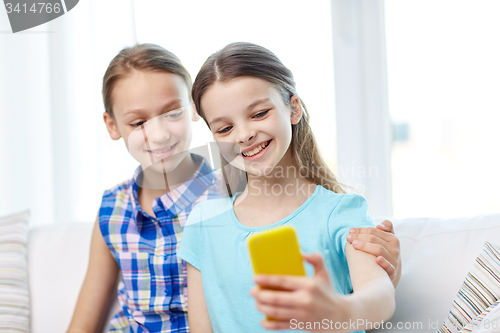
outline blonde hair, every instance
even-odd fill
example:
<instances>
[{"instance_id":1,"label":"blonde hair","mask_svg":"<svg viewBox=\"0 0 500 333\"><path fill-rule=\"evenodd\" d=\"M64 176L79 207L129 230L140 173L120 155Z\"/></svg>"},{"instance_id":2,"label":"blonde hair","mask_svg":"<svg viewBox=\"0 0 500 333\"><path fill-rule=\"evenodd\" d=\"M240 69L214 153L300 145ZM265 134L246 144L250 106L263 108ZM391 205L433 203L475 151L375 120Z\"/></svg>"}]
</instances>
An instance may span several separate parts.
<instances>
[{"instance_id":1,"label":"blonde hair","mask_svg":"<svg viewBox=\"0 0 500 333\"><path fill-rule=\"evenodd\" d=\"M207 88L217 81L225 81L244 76L260 78L274 85L281 94L285 103L289 106L293 95L298 97L292 72L269 50L261 46L250 43L237 42L229 44L221 50L211 55L202 66L193 84L192 97L198 113L206 122L201 105L201 99ZM296 125L292 125L292 136L291 149L293 157L299 168L300 175L319 185L323 186L327 189L337 193L346 193L345 189L346 185L340 183L324 161L319 152L318 146L309 124L309 115L304 103L300 100L303 111L302 117ZM226 181L226 185L230 196L235 192L243 190L247 180L246 173L234 167L230 167L228 163L221 154L222 166L222 171Z\"/></svg>"},{"instance_id":2,"label":"blonde hair","mask_svg":"<svg viewBox=\"0 0 500 333\"><path fill-rule=\"evenodd\" d=\"M103 80L102 94L105 110L113 118L112 99L112 93L115 86L119 80L124 78L134 70L155 71L159 71L179 75L185 82L189 92L192 87L192 80L187 70L181 63L180 59L172 53L161 47L155 44L144 43L122 49L111 61L104 75Z\"/></svg>"}]
</instances>

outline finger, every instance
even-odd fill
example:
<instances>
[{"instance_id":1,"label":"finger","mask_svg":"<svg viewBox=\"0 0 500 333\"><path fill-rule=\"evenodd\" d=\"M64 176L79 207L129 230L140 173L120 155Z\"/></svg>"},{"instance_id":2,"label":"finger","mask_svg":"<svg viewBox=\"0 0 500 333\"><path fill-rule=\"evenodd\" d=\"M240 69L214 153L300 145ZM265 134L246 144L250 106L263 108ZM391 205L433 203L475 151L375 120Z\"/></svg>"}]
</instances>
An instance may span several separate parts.
<instances>
[{"instance_id":1,"label":"finger","mask_svg":"<svg viewBox=\"0 0 500 333\"><path fill-rule=\"evenodd\" d=\"M360 250L367 253L371 254L377 257L382 256L392 264L392 260L394 260L392 256L385 247L384 247L380 245L358 240L354 240L352 244L352 245L356 250Z\"/></svg>"},{"instance_id":2,"label":"finger","mask_svg":"<svg viewBox=\"0 0 500 333\"><path fill-rule=\"evenodd\" d=\"M259 274L254 276L254 282L258 285L263 288L285 290L291 291L299 289L307 289L312 287L315 283L312 279L302 276L278 275L273 275Z\"/></svg>"},{"instance_id":3,"label":"finger","mask_svg":"<svg viewBox=\"0 0 500 333\"><path fill-rule=\"evenodd\" d=\"M380 257L377 257L376 261L387 273L392 281L394 280L396 272L395 267L388 261L382 256L378 256Z\"/></svg>"},{"instance_id":4,"label":"finger","mask_svg":"<svg viewBox=\"0 0 500 333\"><path fill-rule=\"evenodd\" d=\"M349 232L349 234L365 234L372 235L381 239L387 242L393 241L396 237L392 234L374 227L368 227L364 228L351 228Z\"/></svg>"},{"instance_id":5,"label":"finger","mask_svg":"<svg viewBox=\"0 0 500 333\"><path fill-rule=\"evenodd\" d=\"M310 301L311 297L301 294L297 292L283 291L262 289L256 288L252 288L251 294L257 301L270 306L278 306L289 307L306 306L313 302Z\"/></svg>"},{"instance_id":6,"label":"finger","mask_svg":"<svg viewBox=\"0 0 500 333\"><path fill-rule=\"evenodd\" d=\"M380 226L383 230L393 234L395 233L394 231L394 227L391 221L387 220L384 220L383 222L376 226L378 227Z\"/></svg>"},{"instance_id":7,"label":"finger","mask_svg":"<svg viewBox=\"0 0 500 333\"><path fill-rule=\"evenodd\" d=\"M324 263L323 256L319 253L314 253L312 254L303 254L303 258L309 263L313 265L314 271L314 278L318 278L327 283L330 284L330 277L328 272Z\"/></svg>"},{"instance_id":8,"label":"finger","mask_svg":"<svg viewBox=\"0 0 500 333\"><path fill-rule=\"evenodd\" d=\"M289 320L295 318L297 318L297 316L299 312L295 308L291 308L275 306L271 306L263 303L257 302L256 301L256 306L258 310L259 311L268 317L278 320Z\"/></svg>"},{"instance_id":9,"label":"finger","mask_svg":"<svg viewBox=\"0 0 500 333\"><path fill-rule=\"evenodd\" d=\"M363 241L374 244L378 244L386 248L386 249L389 247L390 243L376 236L369 234L349 234L348 236L347 234L347 239L351 244L354 240Z\"/></svg>"},{"instance_id":10,"label":"finger","mask_svg":"<svg viewBox=\"0 0 500 333\"><path fill-rule=\"evenodd\" d=\"M287 330L291 329L290 321L278 321L270 320L272 321L267 320L263 320L262 319L261 324L266 330Z\"/></svg>"},{"instance_id":11,"label":"finger","mask_svg":"<svg viewBox=\"0 0 500 333\"><path fill-rule=\"evenodd\" d=\"M390 242L386 242L381 240L377 238L372 238L372 235L351 234L351 242L354 248L372 254L376 256L381 256L390 263L394 267L400 267L400 250L399 241L396 236L392 236L396 239Z\"/></svg>"}]
</instances>

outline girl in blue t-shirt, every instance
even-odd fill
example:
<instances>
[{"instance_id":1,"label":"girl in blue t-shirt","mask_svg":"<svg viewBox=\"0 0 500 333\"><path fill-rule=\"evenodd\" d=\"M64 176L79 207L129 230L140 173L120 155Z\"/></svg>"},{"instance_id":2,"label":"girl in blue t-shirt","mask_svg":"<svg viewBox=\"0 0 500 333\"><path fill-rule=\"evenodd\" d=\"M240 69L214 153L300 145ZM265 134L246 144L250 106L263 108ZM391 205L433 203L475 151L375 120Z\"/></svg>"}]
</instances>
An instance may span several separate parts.
<instances>
[{"instance_id":1,"label":"girl in blue t-shirt","mask_svg":"<svg viewBox=\"0 0 500 333\"><path fill-rule=\"evenodd\" d=\"M257 332L265 330L304 329L311 331L361 331L391 317L395 309L394 288L390 278L372 255L356 250L347 241L351 228L373 225L373 220L367 213L366 199L356 194L345 194L344 187L326 165L321 157L309 124L309 117L304 104L297 94L292 74L272 52L260 46L248 43L232 43L209 57L196 77L192 93L197 112L205 120L219 146L223 163L223 171L230 197L204 202L194 208L187 221L178 255L188 263L188 306L190 332ZM308 277L253 275L246 244L247 237L251 234L286 224L293 225L296 229L301 247L304 259L311 265L306 267ZM278 319L273 321L265 320L264 315Z\"/></svg>"}]
</instances>

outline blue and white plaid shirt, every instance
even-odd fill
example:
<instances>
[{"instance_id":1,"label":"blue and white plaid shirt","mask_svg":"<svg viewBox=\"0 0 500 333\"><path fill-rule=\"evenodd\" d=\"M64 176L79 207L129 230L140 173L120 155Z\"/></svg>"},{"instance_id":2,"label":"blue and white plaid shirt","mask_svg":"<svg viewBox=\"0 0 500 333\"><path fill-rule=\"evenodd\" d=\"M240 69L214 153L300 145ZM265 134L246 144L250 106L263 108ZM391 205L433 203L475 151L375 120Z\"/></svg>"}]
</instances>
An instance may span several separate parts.
<instances>
[{"instance_id":1,"label":"blue and white plaid shirt","mask_svg":"<svg viewBox=\"0 0 500 333\"><path fill-rule=\"evenodd\" d=\"M122 278L118 286L118 297L122 308L109 323L108 332L189 332L187 313L187 280L186 263L176 256L185 223L189 214L195 205L208 199L219 197L221 193L220 173L213 170L202 157L192 154L193 160L202 162L192 178L174 190L154 200L153 204L154 218L145 212L139 205L137 180L142 170L140 166L136 171L133 179L118 185L104 193L99 215L99 223L102 236L120 267Z\"/></svg>"}]
</instances>

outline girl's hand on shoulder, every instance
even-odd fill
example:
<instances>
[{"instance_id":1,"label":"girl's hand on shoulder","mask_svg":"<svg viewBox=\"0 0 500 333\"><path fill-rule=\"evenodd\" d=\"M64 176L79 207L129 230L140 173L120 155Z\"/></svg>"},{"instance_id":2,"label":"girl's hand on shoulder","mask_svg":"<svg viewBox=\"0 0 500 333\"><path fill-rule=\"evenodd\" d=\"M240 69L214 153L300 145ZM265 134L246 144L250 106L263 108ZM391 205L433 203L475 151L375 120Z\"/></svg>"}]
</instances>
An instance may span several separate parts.
<instances>
[{"instance_id":1,"label":"girl's hand on shoulder","mask_svg":"<svg viewBox=\"0 0 500 333\"><path fill-rule=\"evenodd\" d=\"M386 271L395 287L397 286L401 275L401 268L402 264L400 254L400 241L394 233L393 225L390 221L386 220L374 228L352 228L347 238L347 240L354 248L376 256L377 263Z\"/></svg>"},{"instance_id":2,"label":"girl's hand on shoulder","mask_svg":"<svg viewBox=\"0 0 500 333\"><path fill-rule=\"evenodd\" d=\"M321 322L325 319L336 321L342 321L349 316L347 303L346 299L337 293L332 285L330 277L326 268L321 254L302 255L306 261L313 265L315 273L313 278L298 276L274 275L256 275L254 281L259 287L252 288L251 294L256 300L257 309L268 317L276 320L263 319L261 323L264 328L270 330L278 330L296 328L307 328L298 326L299 323L314 322ZM319 329L311 331L324 331Z\"/></svg>"}]
</instances>

